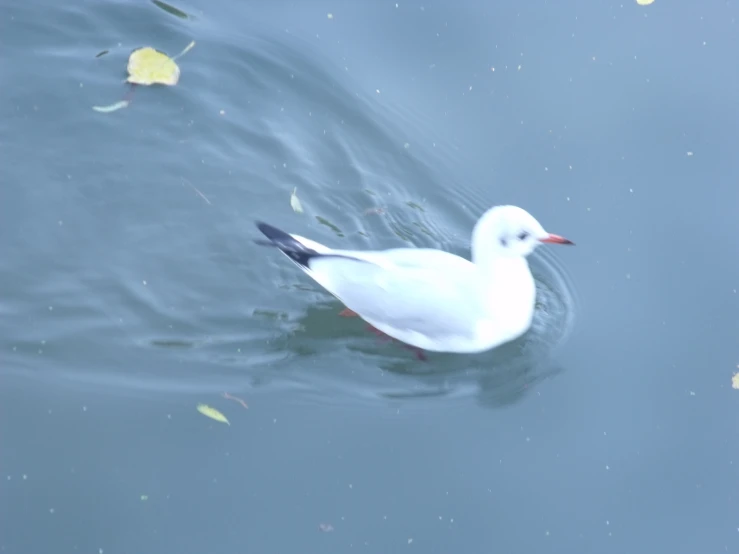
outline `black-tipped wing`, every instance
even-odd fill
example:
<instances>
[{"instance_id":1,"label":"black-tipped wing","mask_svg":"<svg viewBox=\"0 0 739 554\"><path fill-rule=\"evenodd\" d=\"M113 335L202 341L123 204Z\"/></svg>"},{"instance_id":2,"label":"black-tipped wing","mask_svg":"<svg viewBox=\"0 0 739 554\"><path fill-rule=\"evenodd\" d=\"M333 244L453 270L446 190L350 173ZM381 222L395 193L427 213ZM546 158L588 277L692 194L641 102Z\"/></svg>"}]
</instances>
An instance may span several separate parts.
<instances>
[{"instance_id":1,"label":"black-tipped wing","mask_svg":"<svg viewBox=\"0 0 739 554\"><path fill-rule=\"evenodd\" d=\"M275 246L283 253L303 269L310 269L310 261L317 258L347 258L360 262L369 263L362 260L344 255L329 252L324 254L306 246L289 234L273 226L258 220L256 223L257 227L270 241L258 240L254 241L258 244L268 246Z\"/></svg>"}]
</instances>

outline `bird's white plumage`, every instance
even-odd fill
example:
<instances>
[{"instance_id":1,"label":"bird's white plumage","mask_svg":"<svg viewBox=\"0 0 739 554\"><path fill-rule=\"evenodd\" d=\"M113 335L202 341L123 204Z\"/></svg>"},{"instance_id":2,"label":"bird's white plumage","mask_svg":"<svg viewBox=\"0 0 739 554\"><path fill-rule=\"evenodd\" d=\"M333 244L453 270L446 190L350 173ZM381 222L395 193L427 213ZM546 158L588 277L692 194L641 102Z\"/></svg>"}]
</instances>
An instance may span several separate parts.
<instances>
[{"instance_id":1,"label":"bird's white plumage","mask_svg":"<svg viewBox=\"0 0 739 554\"><path fill-rule=\"evenodd\" d=\"M530 214L515 206L497 206L487 211L475 226L472 239L472 261L441 250L416 248L400 248L378 251L335 250L299 235L284 235L299 243L296 248L305 248L324 255L312 256L306 266L298 264L308 275L371 325L390 336L410 345L429 351L471 353L484 351L514 339L526 332L532 321L535 298L535 285L525 257L542 241L552 242L551 237ZM284 251L284 242L278 245Z\"/></svg>"}]
</instances>

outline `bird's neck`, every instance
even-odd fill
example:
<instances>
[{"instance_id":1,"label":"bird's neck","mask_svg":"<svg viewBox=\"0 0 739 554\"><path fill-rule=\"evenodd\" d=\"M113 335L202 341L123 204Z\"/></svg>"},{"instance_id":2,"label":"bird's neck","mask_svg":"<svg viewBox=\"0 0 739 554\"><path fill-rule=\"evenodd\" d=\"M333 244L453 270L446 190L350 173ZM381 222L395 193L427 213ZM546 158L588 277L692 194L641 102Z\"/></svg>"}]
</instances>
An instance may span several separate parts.
<instances>
[{"instance_id":1,"label":"bird's neck","mask_svg":"<svg viewBox=\"0 0 739 554\"><path fill-rule=\"evenodd\" d=\"M483 280L491 285L495 285L497 290L502 290L498 287L510 287L517 288L521 285L532 279L528 263L525 257L517 256L482 256L478 255L473 257L473 262L478 267Z\"/></svg>"},{"instance_id":2,"label":"bird's neck","mask_svg":"<svg viewBox=\"0 0 739 554\"><path fill-rule=\"evenodd\" d=\"M488 309L490 320L498 328L498 334L515 338L527 330L531 323L533 315L536 294L534 280L529 268L526 258L517 256L478 256L473 260L479 269L481 288L480 294Z\"/></svg>"},{"instance_id":3,"label":"bird's neck","mask_svg":"<svg viewBox=\"0 0 739 554\"><path fill-rule=\"evenodd\" d=\"M519 325L529 325L535 298L535 285L525 257L512 255L503 248L498 248L497 244L490 239L499 235L493 227L494 221L490 211L478 221L473 230L471 245L471 260L478 268L480 280L481 293L488 301L491 313L503 309L509 310L516 314L521 314L522 320Z\"/></svg>"}]
</instances>

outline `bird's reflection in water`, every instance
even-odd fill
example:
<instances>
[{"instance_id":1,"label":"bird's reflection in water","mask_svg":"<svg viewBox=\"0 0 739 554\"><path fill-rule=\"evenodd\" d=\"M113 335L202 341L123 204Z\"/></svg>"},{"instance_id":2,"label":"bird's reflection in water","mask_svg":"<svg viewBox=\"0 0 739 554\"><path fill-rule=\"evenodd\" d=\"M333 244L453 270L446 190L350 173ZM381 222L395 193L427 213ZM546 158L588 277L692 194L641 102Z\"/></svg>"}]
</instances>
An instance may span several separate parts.
<instances>
[{"instance_id":1,"label":"bird's reflection in water","mask_svg":"<svg viewBox=\"0 0 739 554\"><path fill-rule=\"evenodd\" d=\"M404 390L382 392L381 396L388 398L424 398L438 396L474 395L482 405L490 407L501 407L515 403L533 390L536 383L554 376L562 371L545 355L528 350L520 344L511 343L491 352L478 355L463 356L461 360L446 359L450 355L445 355L443 360L439 359L437 364L428 364L428 368L419 369L425 364L397 361L383 366L386 371L411 378L417 382Z\"/></svg>"},{"instance_id":2,"label":"bird's reflection in water","mask_svg":"<svg viewBox=\"0 0 739 554\"><path fill-rule=\"evenodd\" d=\"M475 355L441 354L430 354L428 363L419 362L410 356L397 355L380 363L383 370L392 374L405 377L405 388L381 392L380 396L388 398L426 398L436 396L474 395L483 406L500 407L515 403L533 390L536 383L560 373L563 368L556 367L550 357L552 346L533 330L521 338L491 351Z\"/></svg>"}]
</instances>

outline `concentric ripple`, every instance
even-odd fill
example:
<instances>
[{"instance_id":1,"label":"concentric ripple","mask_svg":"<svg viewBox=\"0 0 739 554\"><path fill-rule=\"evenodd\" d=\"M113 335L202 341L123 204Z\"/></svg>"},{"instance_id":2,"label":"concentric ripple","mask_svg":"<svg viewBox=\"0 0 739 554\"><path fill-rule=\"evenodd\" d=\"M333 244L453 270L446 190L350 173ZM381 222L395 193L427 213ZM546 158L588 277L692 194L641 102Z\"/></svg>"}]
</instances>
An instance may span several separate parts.
<instances>
[{"instance_id":1,"label":"concentric ripple","mask_svg":"<svg viewBox=\"0 0 739 554\"><path fill-rule=\"evenodd\" d=\"M575 321L576 305L571 281L553 254L543 249L531 258L532 271L536 281L537 295L534 320L529 331L518 339L485 353L472 355L429 353L427 362L418 361L413 354L395 343L383 341L367 331L364 324L356 318L342 318L337 315L343 306L331 299L308 308L304 314L279 326L285 333L273 348L290 352L289 358L277 364L275 374L286 380L299 383L304 390L311 391L306 397L319 402L356 401L362 399L368 402L382 400L452 398L476 397L480 402L493 407L513 403L531 390L536 382L556 374L562 369L555 366L554 355L556 349L566 338Z\"/></svg>"}]
</instances>

